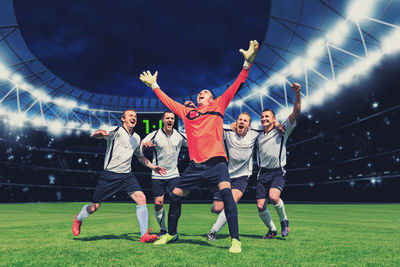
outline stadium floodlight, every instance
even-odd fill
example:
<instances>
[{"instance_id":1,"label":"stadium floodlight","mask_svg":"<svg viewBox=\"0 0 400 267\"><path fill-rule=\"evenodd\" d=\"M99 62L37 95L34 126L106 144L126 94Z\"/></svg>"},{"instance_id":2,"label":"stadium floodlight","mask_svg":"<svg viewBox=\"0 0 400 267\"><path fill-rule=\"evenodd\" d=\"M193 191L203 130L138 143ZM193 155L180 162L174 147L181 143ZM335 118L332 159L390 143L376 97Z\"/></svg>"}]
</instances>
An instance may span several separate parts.
<instances>
[{"instance_id":1,"label":"stadium floodlight","mask_svg":"<svg viewBox=\"0 0 400 267\"><path fill-rule=\"evenodd\" d=\"M24 126L25 123L28 119L25 113L20 113L12 114L14 113L10 113L8 114L9 118L9 124L13 126L16 126L20 127Z\"/></svg>"},{"instance_id":2,"label":"stadium floodlight","mask_svg":"<svg viewBox=\"0 0 400 267\"><path fill-rule=\"evenodd\" d=\"M22 83L23 79L23 78L20 74L16 73L11 76L11 80L13 83L18 85Z\"/></svg>"},{"instance_id":3,"label":"stadium floodlight","mask_svg":"<svg viewBox=\"0 0 400 267\"><path fill-rule=\"evenodd\" d=\"M326 95L325 96L325 92L322 90L317 90L317 91L312 94L311 94L309 102L310 104L318 106L322 104Z\"/></svg>"},{"instance_id":4,"label":"stadium floodlight","mask_svg":"<svg viewBox=\"0 0 400 267\"><path fill-rule=\"evenodd\" d=\"M339 89L338 84L332 81L328 81L325 85L325 91L330 94L335 94L338 90Z\"/></svg>"},{"instance_id":5,"label":"stadium floodlight","mask_svg":"<svg viewBox=\"0 0 400 267\"><path fill-rule=\"evenodd\" d=\"M56 98L52 100L52 102L61 107L65 107L66 105L66 99L60 98Z\"/></svg>"},{"instance_id":6,"label":"stadium floodlight","mask_svg":"<svg viewBox=\"0 0 400 267\"><path fill-rule=\"evenodd\" d=\"M311 58L306 58L304 62L304 66L309 69L310 69L314 68L317 64L317 62L315 58L309 57Z\"/></svg>"},{"instance_id":7,"label":"stadium floodlight","mask_svg":"<svg viewBox=\"0 0 400 267\"><path fill-rule=\"evenodd\" d=\"M363 17L365 16L369 16L373 8L376 1L374 0L355 0L349 5L348 10L348 16L350 20L356 23Z\"/></svg>"},{"instance_id":8,"label":"stadium floodlight","mask_svg":"<svg viewBox=\"0 0 400 267\"><path fill-rule=\"evenodd\" d=\"M1 64L0 67L0 79L6 80L10 78L9 77L11 73L5 66Z\"/></svg>"},{"instance_id":9,"label":"stadium floodlight","mask_svg":"<svg viewBox=\"0 0 400 267\"><path fill-rule=\"evenodd\" d=\"M333 44L338 46L338 45L342 44L349 31L349 26L346 20L345 22L340 22L334 29L332 32L328 33L326 37L327 37L328 41Z\"/></svg>"},{"instance_id":10,"label":"stadium floodlight","mask_svg":"<svg viewBox=\"0 0 400 267\"><path fill-rule=\"evenodd\" d=\"M299 77L304 74L304 65L301 58L296 58L290 63L289 68L290 75L295 78Z\"/></svg>"},{"instance_id":11,"label":"stadium floodlight","mask_svg":"<svg viewBox=\"0 0 400 267\"><path fill-rule=\"evenodd\" d=\"M44 102L50 102L52 99L44 92L40 90L35 89L30 92L32 96L33 96L38 99Z\"/></svg>"},{"instance_id":12,"label":"stadium floodlight","mask_svg":"<svg viewBox=\"0 0 400 267\"><path fill-rule=\"evenodd\" d=\"M307 57L311 58L315 58L320 57L323 53L325 49L325 42L323 39L319 39L316 41L311 45L310 46L307 52Z\"/></svg>"},{"instance_id":13,"label":"stadium floodlight","mask_svg":"<svg viewBox=\"0 0 400 267\"><path fill-rule=\"evenodd\" d=\"M83 123L85 124L82 124L80 128L85 131L91 131L92 130L90 125L87 123Z\"/></svg>"},{"instance_id":14,"label":"stadium floodlight","mask_svg":"<svg viewBox=\"0 0 400 267\"><path fill-rule=\"evenodd\" d=\"M66 127L70 129L74 129L78 128L79 123L74 121L69 121L66 126Z\"/></svg>"},{"instance_id":15,"label":"stadium floodlight","mask_svg":"<svg viewBox=\"0 0 400 267\"><path fill-rule=\"evenodd\" d=\"M239 99L240 100L235 101L234 104L239 107L243 106L243 101Z\"/></svg>"},{"instance_id":16,"label":"stadium floodlight","mask_svg":"<svg viewBox=\"0 0 400 267\"><path fill-rule=\"evenodd\" d=\"M276 117L280 120L284 120L291 114L291 110L287 108L284 108L280 109L278 113L277 112Z\"/></svg>"},{"instance_id":17,"label":"stadium floodlight","mask_svg":"<svg viewBox=\"0 0 400 267\"><path fill-rule=\"evenodd\" d=\"M279 84L283 84L285 83L287 79L286 80L286 76L281 73L278 73L274 75L272 79L274 81Z\"/></svg>"},{"instance_id":18,"label":"stadium floodlight","mask_svg":"<svg viewBox=\"0 0 400 267\"><path fill-rule=\"evenodd\" d=\"M400 51L400 30L395 30L385 38L382 42L382 48L383 52L388 54L392 54L396 53Z\"/></svg>"},{"instance_id":19,"label":"stadium floodlight","mask_svg":"<svg viewBox=\"0 0 400 267\"><path fill-rule=\"evenodd\" d=\"M32 124L36 127L46 126L44 125L46 125L46 122L42 119L44 118L39 117L35 117L35 118L31 120Z\"/></svg>"},{"instance_id":20,"label":"stadium floodlight","mask_svg":"<svg viewBox=\"0 0 400 267\"><path fill-rule=\"evenodd\" d=\"M59 121L58 120L54 120L49 122L48 123L48 131L52 134L57 136L62 134L64 130L64 128L63 124Z\"/></svg>"},{"instance_id":21,"label":"stadium floodlight","mask_svg":"<svg viewBox=\"0 0 400 267\"><path fill-rule=\"evenodd\" d=\"M70 108L71 109L76 108L78 105L76 101L72 100L66 100L65 103L66 107Z\"/></svg>"}]
</instances>

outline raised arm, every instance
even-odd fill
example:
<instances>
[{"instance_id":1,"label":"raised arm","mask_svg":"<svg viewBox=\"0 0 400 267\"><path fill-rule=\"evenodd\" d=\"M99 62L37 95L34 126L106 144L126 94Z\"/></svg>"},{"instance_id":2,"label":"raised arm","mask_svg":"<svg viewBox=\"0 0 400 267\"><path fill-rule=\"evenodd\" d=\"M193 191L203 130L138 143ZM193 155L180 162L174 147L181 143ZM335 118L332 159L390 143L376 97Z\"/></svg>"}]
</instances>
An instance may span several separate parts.
<instances>
[{"instance_id":1,"label":"raised arm","mask_svg":"<svg viewBox=\"0 0 400 267\"><path fill-rule=\"evenodd\" d=\"M140 80L147 86L153 89L153 90L164 105L166 105L169 109L180 117L182 118L186 116L186 107L183 105L175 101L168 96L162 91L157 83L157 81L158 71L155 72L153 76L150 72L151 71L146 71L141 74L140 75Z\"/></svg>"},{"instance_id":2,"label":"raised arm","mask_svg":"<svg viewBox=\"0 0 400 267\"><path fill-rule=\"evenodd\" d=\"M289 115L289 121L291 125L295 122L297 118L300 113L301 109L301 88L300 84L296 83L292 83L291 87L293 91L296 95L295 96L295 100L293 108L293 112Z\"/></svg>"},{"instance_id":3,"label":"raised arm","mask_svg":"<svg viewBox=\"0 0 400 267\"><path fill-rule=\"evenodd\" d=\"M248 72L252 62L253 62L257 54L259 46L257 40L252 40L254 41L250 41L250 42L248 50L246 50L240 49L239 52L243 54L244 58L245 62L244 60L243 68L241 72L233 84L221 95L219 101L224 104L225 109L229 104L238 90L242 87L248 76Z\"/></svg>"}]
</instances>

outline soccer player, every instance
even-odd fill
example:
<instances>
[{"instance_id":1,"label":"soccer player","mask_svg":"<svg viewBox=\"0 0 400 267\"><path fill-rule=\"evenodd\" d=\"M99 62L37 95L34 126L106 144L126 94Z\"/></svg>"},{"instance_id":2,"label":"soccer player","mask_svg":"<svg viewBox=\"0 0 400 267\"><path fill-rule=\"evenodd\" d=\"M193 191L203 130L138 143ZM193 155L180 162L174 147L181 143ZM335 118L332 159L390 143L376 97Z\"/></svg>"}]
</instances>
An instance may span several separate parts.
<instances>
[{"instance_id":1,"label":"soccer player","mask_svg":"<svg viewBox=\"0 0 400 267\"><path fill-rule=\"evenodd\" d=\"M251 119L250 115L246 112L242 112L238 117L233 131L230 127L228 129L224 129L223 135L227 154L229 159L228 164L228 169L231 180L231 184L233 197L236 203L240 200L247 186L249 178L252 174L253 162L253 151L254 145L260 133L261 132L248 128L250 127ZM214 200L212 208L212 212L216 213L220 213L214 225L206 236L209 241L216 241L216 235L223 227L227 221L224 210L224 204L219 192L214 192Z\"/></svg>"},{"instance_id":2,"label":"soccer player","mask_svg":"<svg viewBox=\"0 0 400 267\"><path fill-rule=\"evenodd\" d=\"M187 140L185 135L173 128L175 121L175 114L170 111L165 111L162 116L163 127L147 135L142 142L142 147L147 148L153 148L153 158L152 163L159 166L164 166L167 171L167 175L163 176L154 171L152 173L152 186L155 205L154 206L156 219L160 227L160 231L158 236L164 235L167 231L165 220L165 213L163 207L165 193L170 193L177 184L179 180L179 172L177 166L179 152L182 146L187 146Z\"/></svg>"},{"instance_id":3,"label":"soccer player","mask_svg":"<svg viewBox=\"0 0 400 267\"><path fill-rule=\"evenodd\" d=\"M92 201L89 205L85 205L80 212L76 215L72 228L73 234L78 237L83 220L100 208L101 202L119 191L125 191L137 204L137 218L139 222L141 236L140 241L146 243L155 241L158 236L150 234L151 230L147 231L148 227L148 213L146 203L146 198L137 179L131 171L131 164L133 153L137 157L140 162L154 171L162 175L166 174L165 168L154 165L140 153L140 137L134 132L134 128L137 122L137 116L135 109L128 109L123 112L121 118L123 127L117 127L110 131L99 129L90 136L99 139L107 139L107 146L104 164L104 170L102 171L95 190Z\"/></svg>"},{"instance_id":4,"label":"soccer player","mask_svg":"<svg viewBox=\"0 0 400 267\"><path fill-rule=\"evenodd\" d=\"M259 216L264 223L269 229L268 233L263 237L269 239L277 235L276 228L266 207L266 199L268 196L276 210L280 220L282 237L286 237L289 233L289 221L285 212L284 203L280 197L282 191L285 183L286 147L287 140L296 125L296 121L301 109L301 88L298 83L294 83L290 86L295 93L295 99L293 111L286 120L282 123L285 127L285 132L283 135L274 127L276 120L275 113L269 109L264 109L261 116L261 123L265 132L259 136L256 142L256 146L258 149L258 156L260 169L258 175L256 197Z\"/></svg>"},{"instance_id":5,"label":"soccer player","mask_svg":"<svg viewBox=\"0 0 400 267\"><path fill-rule=\"evenodd\" d=\"M223 118L225 110L232 99L238 90L244 83L247 78L250 65L254 60L258 50L258 45L257 41L250 41L249 49L246 51L242 49L239 51L244 55L245 62L242 70L235 82L219 97L215 99L211 91L207 90L201 90L197 97L197 108L185 106L173 100L164 93L157 84L157 71L153 76L150 71L144 72L140 75L140 80L153 89L156 94L163 103L183 120L187 135L189 154L191 161L189 165L181 177L180 181L171 194L171 200L168 217L168 233L160 237L154 244L159 245L178 240L177 230L177 226L181 211L181 199L189 193L191 189L196 188L203 184L216 188L217 184L224 204L225 212L232 240L232 247L228 250L232 253L241 253L241 244L239 240L239 236L237 216L237 207L232 195L231 187L227 163L227 157L223 145Z\"/></svg>"}]
</instances>

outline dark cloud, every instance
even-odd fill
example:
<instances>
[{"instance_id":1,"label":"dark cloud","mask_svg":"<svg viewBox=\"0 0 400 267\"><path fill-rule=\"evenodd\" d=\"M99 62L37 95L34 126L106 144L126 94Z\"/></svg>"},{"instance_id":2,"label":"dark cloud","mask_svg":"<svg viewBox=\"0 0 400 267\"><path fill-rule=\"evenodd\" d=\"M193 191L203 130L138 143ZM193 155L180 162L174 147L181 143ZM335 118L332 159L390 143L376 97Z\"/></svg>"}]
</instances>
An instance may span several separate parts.
<instances>
[{"instance_id":1,"label":"dark cloud","mask_svg":"<svg viewBox=\"0 0 400 267\"><path fill-rule=\"evenodd\" d=\"M250 39L263 40L266 34L270 4L269 1L256 0L242 1L237 0L221 1L131 1L127 0L107 1L83 1L73 5L67 0L40 0L36 1L14 1L16 16L23 35L32 52L55 74L76 87L99 93L145 96L149 94L137 78L143 70L160 71L160 85L173 96L192 94L203 88L215 88L234 78L239 72L243 57L238 53L238 48L246 48Z\"/></svg>"}]
</instances>

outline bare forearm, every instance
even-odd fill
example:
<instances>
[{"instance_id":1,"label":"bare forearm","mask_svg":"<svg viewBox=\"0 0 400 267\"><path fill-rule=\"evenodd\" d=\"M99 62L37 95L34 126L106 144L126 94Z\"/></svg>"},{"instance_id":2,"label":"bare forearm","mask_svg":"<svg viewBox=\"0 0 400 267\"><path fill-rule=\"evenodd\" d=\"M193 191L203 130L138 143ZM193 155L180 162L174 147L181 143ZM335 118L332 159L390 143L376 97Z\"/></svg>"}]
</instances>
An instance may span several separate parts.
<instances>
[{"instance_id":1,"label":"bare forearm","mask_svg":"<svg viewBox=\"0 0 400 267\"><path fill-rule=\"evenodd\" d=\"M145 157L139 157L138 159L140 163L146 167L147 167L153 170L156 167Z\"/></svg>"},{"instance_id":2,"label":"bare forearm","mask_svg":"<svg viewBox=\"0 0 400 267\"><path fill-rule=\"evenodd\" d=\"M290 123L293 124L296 120L299 114L300 114L301 108L301 91L297 92L295 96L295 100L293 108L293 112L292 113L289 117Z\"/></svg>"}]
</instances>

